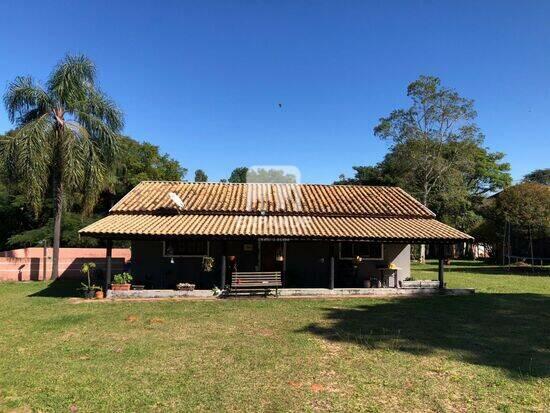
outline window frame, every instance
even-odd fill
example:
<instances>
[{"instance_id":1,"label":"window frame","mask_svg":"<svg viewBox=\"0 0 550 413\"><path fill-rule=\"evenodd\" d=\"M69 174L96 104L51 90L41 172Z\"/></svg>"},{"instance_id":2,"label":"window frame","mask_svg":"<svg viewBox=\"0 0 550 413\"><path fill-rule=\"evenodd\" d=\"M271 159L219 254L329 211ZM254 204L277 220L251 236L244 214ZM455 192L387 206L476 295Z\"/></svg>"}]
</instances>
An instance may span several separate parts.
<instances>
[{"instance_id":1,"label":"window frame","mask_svg":"<svg viewBox=\"0 0 550 413\"><path fill-rule=\"evenodd\" d=\"M354 244L360 243L373 243L380 244L380 253L381 251L380 257L373 257L359 256L365 261L383 261L384 259L384 243L380 242L360 241L340 241L339 244L339 259L342 260L354 260L356 256L350 257L346 257L342 256L342 243L345 242L350 242L352 245L352 252L353 250Z\"/></svg>"},{"instance_id":2,"label":"window frame","mask_svg":"<svg viewBox=\"0 0 550 413\"><path fill-rule=\"evenodd\" d=\"M210 241L205 239L206 243L206 252L205 254L197 255L188 255L168 254L166 252L166 245L167 241L163 239L163 249L162 254L163 252L163 257L168 258L180 257L181 258L202 258L206 256L209 256L210 250Z\"/></svg>"}]
</instances>

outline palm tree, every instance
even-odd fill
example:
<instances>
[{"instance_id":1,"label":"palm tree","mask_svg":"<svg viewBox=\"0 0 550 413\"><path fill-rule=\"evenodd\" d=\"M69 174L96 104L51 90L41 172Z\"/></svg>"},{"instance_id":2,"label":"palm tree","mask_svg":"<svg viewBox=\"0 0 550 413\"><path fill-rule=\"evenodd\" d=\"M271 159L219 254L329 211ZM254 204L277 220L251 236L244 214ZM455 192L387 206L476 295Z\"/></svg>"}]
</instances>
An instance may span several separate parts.
<instances>
[{"instance_id":1,"label":"palm tree","mask_svg":"<svg viewBox=\"0 0 550 413\"><path fill-rule=\"evenodd\" d=\"M124 125L121 111L97 86L95 64L85 56L73 56L67 55L54 69L43 88L30 77L17 77L9 86L3 98L10 120L17 127L15 135L3 143L1 155L8 177L24 186L31 206L37 214L50 187L53 195L54 218L52 280L58 277L62 212L69 196L76 192L83 194L82 203L84 212L90 212L103 188L109 165L116 151L118 133Z\"/></svg>"}]
</instances>

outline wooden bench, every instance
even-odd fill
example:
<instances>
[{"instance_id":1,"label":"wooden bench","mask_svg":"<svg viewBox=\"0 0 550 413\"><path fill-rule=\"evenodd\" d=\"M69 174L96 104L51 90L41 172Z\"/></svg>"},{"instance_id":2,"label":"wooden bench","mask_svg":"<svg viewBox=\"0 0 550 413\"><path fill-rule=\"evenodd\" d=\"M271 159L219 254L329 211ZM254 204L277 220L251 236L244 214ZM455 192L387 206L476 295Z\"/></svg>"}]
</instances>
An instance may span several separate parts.
<instances>
[{"instance_id":1,"label":"wooden bench","mask_svg":"<svg viewBox=\"0 0 550 413\"><path fill-rule=\"evenodd\" d=\"M230 289L230 293L236 296L240 292L242 292L250 294L262 292L267 296L271 290L275 289L275 296L279 295L278 289L282 287L281 272L234 272L232 275L232 279Z\"/></svg>"}]
</instances>

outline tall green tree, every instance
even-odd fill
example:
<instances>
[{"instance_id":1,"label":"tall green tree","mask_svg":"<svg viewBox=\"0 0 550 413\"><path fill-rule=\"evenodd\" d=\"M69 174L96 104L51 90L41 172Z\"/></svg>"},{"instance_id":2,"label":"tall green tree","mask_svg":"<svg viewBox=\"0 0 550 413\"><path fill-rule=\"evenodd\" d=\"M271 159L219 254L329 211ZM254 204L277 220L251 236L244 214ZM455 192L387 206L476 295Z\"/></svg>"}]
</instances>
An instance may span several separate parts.
<instances>
[{"instance_id":1,"label":"tall green tree","mask_svg":"<svg viewBox=\"0 0 550 413\"><path fill-rule=\"evenodd\" d=\"M433 196L445 183L445 178L452 175L451 170L458 167L464 159L463 152L464 147L480 147L484 138L475 122L476 114L473 100L462 97L455 90L442 86L439 78L431 76L421 76L407 87L407 95L411 100L411 104L408 108L394 110L387 116L380 119L379 123L374 129L375 136L391 142L392 158L387 160L388 168L402 169L398 175L400 185L411 192L415 193L424 205L429 206ZM425 259L425 250L423 245L421 251L421 260Z\"/></svg>"},{"instance_id":2,"label":"tall green tree","mask_svg":"<svg viewBox=\"0 0 550 413\"><path fill-rule=\"evenodd\" d=\"M534 268L533 247L533 232L539 232L548 233L550 226L550 187L543 184L531 182L526 182L508 188L498 195L496 205L497 213L501 214L508 222L517 227L526 228L528 235L532 267Z\"/></svg>"},{"instance_id":3,"label":"tall green tree","mask_svg":"<svg viewBox=\"0 0 550 413\"><path fill-rule=\"evenodd\" d=\"M246 183L247 181L248 168L246 167L237 167L232 171L230 176L228 180L228 182L233 183Z\"/></svg>"},{"instance_id":4,"label":"tall green tree","mask_svg":"<svg viewBox=\"0 0 550 413\"><path fill-rule=\"evenodd\" d=\"M208 181L208 177L206 173L201 169L197 169L195 172L194 182L206 182Z\"/></svg>"},{"instance_id":5,"label":"tall green tree","mask_svg":"<svg viewBox=\"0 0 550 413\"><path fill-rule=\"evenodd\" d=\"M420 76L420 78L410 84L407 89L407 96L412 100L410 108L394 110L386 117L381 118L379 123L374 129L375 136L385 140L389 140L394 148L406 147L407 154L400 154L407 157L409 162L407 166L411 173L410 179L414 179L421 190L421 200L424 205L428 205L430 194L446 172L455 165L460 156L460 143L465 142L482 143L483 137L474 121L477 115L474 109L473 100L462 97L454 90L442 86L439 78L431 76Z\"/></svg>"},{"instance_id":6,"label":"tall green tree","mask_svg":"<svg viewBox=\"0 0 550 413\"><path fill-rule=\"evenodd\" d=\"M35 211L39 212L48 189L52 189L54 212L52 278L57 278L59 270L59 251L61 236L62 213L67 201L67 194L77 191L83 194L82 202L84 211L91 211L106 183L107 170L114 157L117 145L117 135L124 125L121 110L96 86L96 68L92 61L83 55L73 56L68 55L56 66L43 87L31 77L18 77L10 84L3 98L10 120L16 127L16 134L2 144L2 158L5 163L8 179L24 185L28 201Z\"/></svg>"},{"instance_id":7,"label":"tall green tree","mask_svg":"<svg viewBox=\"0 0 550 413\"><path fill-rule=\"evenodd\" d=\"M539 169L535 170L524 176L523 181L524 182L530 182L537 183L550 186L550 168L547 168L543 169Z\"/></svg>"}]
</instances>

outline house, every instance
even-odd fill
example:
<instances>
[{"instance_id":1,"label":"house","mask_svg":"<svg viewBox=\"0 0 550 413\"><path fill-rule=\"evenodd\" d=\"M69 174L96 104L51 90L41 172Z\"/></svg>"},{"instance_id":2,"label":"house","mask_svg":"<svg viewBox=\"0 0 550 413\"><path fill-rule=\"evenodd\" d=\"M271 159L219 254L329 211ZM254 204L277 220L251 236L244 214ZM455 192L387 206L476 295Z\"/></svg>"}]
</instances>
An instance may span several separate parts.
<instances>
[{"instance_id":1,"label":"house","mask_svg":"<svg viewBox=\"0 0 550 413\"><path fill-rule=\"evenodd\" d=\"M139 183L111 209L108 216L82 229L79 234L107 240L109 250L114 239L131 240L132 270L135 283L151 288L173 288L179 282L196 283L198 290L228 284L233 271L281 271L283 288L355 288L365 286L365 280L381 280L391 287L399 287L399 281L410 276L410 245L414 243L449 244L471 240L470 236L436 220L432 212L399 187L262 183L197 183L152 181ZM203 271L203 257L213 257L214 265L211 271ZM383 278L386 270L391 273L387 280Z\"/></svg>"}]
</instances>

